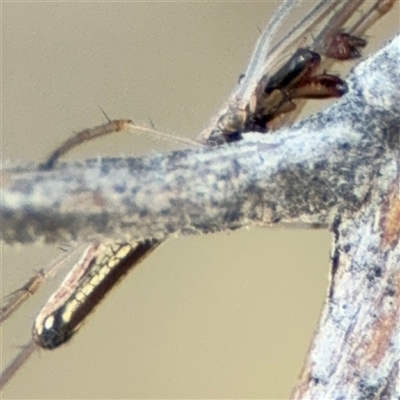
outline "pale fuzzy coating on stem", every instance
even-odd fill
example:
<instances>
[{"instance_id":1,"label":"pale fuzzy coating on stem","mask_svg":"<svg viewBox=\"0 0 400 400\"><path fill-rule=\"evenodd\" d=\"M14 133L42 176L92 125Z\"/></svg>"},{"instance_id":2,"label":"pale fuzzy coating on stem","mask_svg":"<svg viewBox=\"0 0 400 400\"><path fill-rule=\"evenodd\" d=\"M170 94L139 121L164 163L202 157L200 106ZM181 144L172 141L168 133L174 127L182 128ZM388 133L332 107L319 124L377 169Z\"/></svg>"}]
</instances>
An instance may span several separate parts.
<instances>
[{"instance_id":1,"label":"pale fuzzy coating on stem","mask_svg":"<svg viewBox=\"0 0 400 400\"><path fill-rule=\"evenodd\" d=\"M331 282L327 300L301 378L291 398L296 399L308 398L313 399L383 399L382 394L399 378L391 377L393 369L400 359L400 248L397 241L395 246L387 247L383 238L379 221L387 217L382 202L382 192L386 188L377 188L369 204L349 219L338 219L333 228L335 240L333 245ZM397 183L399 172L396 165L392 165L387 172L395 176ZM400 186L396 185L389 190L386 186L387 195L392 189L397 198ZM396 390L393 386L390 399L398 398L399 392L394 396Z\"/></svg>"},{"instance_id":2,"label":"pale fuzzy coating on stem","mask_svg":"<svg viewBox=\"0 0 400 400\"><path fill-rule=\"evenodd\" d=\"M339 208L354 211L361 206L371 187L372 179L393 154L390 150L397 145L399 120L398 110L400 77L397 65L399 57L399 38L384 49L358 66L349 81L350 93L329 109L287 130L271 135L250 136L237 144L213 149L186 150L137 158L101 159L62 164L55 171L39 172L32 166L2 170L2 239L8 243L19 242L78 240L100 237L122 237L132 240L167 237L173 234L197 234L239 228L244 226L297 221L324 222Z\"/></svg>"},{"instance_id":3,"label":"pale fuzzy coating on stem","mask_svg":"<svg viewBox=\"0 0 400 400\"><path fill-rule=\"evenodd\" d=\"M376 155L382 160L379 166L371 164L371 169L375 169L375 176L371 183L370 190L364 205L348 215L338 213L332 225L333 243L330 287L320 321L309 350L301 376L290 397L294 399L371 399L384 400L400 398L400 378L399 373L400 351L400 216L399 99L398 81L382 80L383 75L390 76L393 68L395 75L399 73L399 40L397 39L383 53L393 48L394 64L381 63L378 57L371 65L363 64L359 66L360 72L381 71L376 74L370 73L367 80L372 89L363 93L366 104L374 110L376 120L365 126L365 131L384 144L383 153Z\"/></svg>"},{"instance_id":4,"label":"pale fuzzy coating on stem","mask_svg":"<svg viewBox=\"0 0 400 400\"><path fill-rule=\"evenodd\" d=\"M310 218L319 214L323 223L327 214L344 202L354 208L359 206L366 193L373 171L368 168L376 157L376 149L371 147L368 152L360 155L357 146L349 145L350 139L334 147L337 131L333 125L326 133L318 146L313 146L314 159L304 156L312 150L301 134L285 133L267 138L275 141L263 140L204 152L182 151L140 159L112 160L93 160L82 164L64 165L44 176L36 173L21 174L21 178L13 184L10 195L4 195L3 225L2 230L5 241L30 241L45 234L48 241L56 238L67 240L70 233L73 239L84 239L98 233L107 236L127 235L132 239L151 237L161 238L173 233L187 234L204 233L227 229L234 229L251 224L269 223L300 218ZM338 153L345 146L349 146L349 160L353 157L353 163L358 162L358 155L364 159L364 167L356 170L343 165L343 160L330 165L326 160L330 153ZM332 176L332 169L341 171L340 175ZM357 187L358 196L353 195L352 187Z\"/></svg>"}]
</instances>

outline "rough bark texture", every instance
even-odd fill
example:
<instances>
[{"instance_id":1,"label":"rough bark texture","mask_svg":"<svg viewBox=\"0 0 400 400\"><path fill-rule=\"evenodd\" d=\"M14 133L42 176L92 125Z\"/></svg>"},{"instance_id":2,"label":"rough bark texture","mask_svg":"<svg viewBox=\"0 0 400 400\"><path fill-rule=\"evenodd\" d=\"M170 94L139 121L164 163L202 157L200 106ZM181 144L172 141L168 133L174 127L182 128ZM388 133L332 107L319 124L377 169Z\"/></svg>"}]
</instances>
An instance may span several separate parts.
<instances>
[{"instance_id":1,"label":"rough bark texture","mask_svg":"<svg viewBox=\"0 0 400 400\"><path fill-rule=\"evenodd\" d=\"M39 172L34 165L2 168L2 240L9 243L19 242L77 240L99 237L123 237L131 239L160 238L182 234L197 234L238 228L244 226L291 222L330 223L334 239L332 254L332 276L326 303L300 379L293 392L292 399L400 399L399 382L400 336L400 258L398 241L400 233L399 160L400 93L399 37L384 49L358 66L349 79L350 93L328 110L274 135L250 136L238 144L215 149L187 150L138 158L92 160L81 163L63 164L53 171Z\"/></svg>"}]
</instances>

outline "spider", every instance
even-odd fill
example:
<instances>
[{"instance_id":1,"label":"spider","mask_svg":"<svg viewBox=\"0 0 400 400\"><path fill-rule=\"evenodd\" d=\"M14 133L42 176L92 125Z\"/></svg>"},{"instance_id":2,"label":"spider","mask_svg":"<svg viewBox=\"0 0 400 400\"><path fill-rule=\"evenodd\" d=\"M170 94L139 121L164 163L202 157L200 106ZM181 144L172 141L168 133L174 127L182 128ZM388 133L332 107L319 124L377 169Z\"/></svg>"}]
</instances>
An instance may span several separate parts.
<instances>
[{"instance_id":1,"label":"spider","mask_svg":"<svg viewBox=\"0 0 400 400\"><path fill-rule=\"evenodd\" d=\"M244 119L243 128L233 130L223 124L223 116L219 116L217 124L213 124L211 140L215 140L215 131L219 133L225 143L242 137L247 131L254 130L261 132L267 132L271 121L286 115L286 113L296 109L294 101L298 98L306 98L310 96L299 94L301 90L309 87L311 78L317 77L317 83L323 88L329 88L329 97L342 95L345 91L345 83L339 78L332 74L310 74L309 63L304 69L300 68L302 77L298 78L295 72L300 63L299 58L305 55L310 56L313 62L320 56L320 52L310 49L304 49L294 52L286 63L275 72L267 75L263 73L260 79L254 82L256 89L249 98L245 108L246 115ZM104 252L96 252L91 261L91 265L97 265L112 245L115 249L114 253L125 247L126 243L111 243L104 245ZM68 327L66 336L68 340L78 329L82 321ZM127 252L126 257L132 257L137 260L131 263L132 267L144 257L135 256L130 252L135 250L135 244L130 244L131 250ZM153 241L146 249L145 254L149 253L160 243ZM335 80L335 85L329 86L323 82ZM254 100L254 93L256 98L255 107L249 104ZM41 336L37 334L36 339L40 343ZM38 326L43 327L46 323L42 321ZM50 341L50 347L55 347L54 342ZM271 95L278 97L272 101ZM318 97L318 93L314 90L314 95ZM125 261L125 256L120 259ZM204 142L208 144L209 139ZM65 341L61 339L60 344Z\"/></svg>"}]
</instances>

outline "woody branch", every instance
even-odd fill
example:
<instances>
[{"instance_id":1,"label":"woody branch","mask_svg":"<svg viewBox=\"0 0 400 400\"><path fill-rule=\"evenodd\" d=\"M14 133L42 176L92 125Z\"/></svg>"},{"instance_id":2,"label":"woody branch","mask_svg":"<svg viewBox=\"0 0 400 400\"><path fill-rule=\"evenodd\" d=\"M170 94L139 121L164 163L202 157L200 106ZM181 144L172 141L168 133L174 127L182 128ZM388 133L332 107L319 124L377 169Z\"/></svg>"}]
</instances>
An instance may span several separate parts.
<instances>
[{"instance_id":1,"label":"woody branch","mask_svg":"<svg viewBox=\"0 0 400 400\"><path fill-rule=\"evenodd\" d=\"M22 167L2 167L1 239L7 243L45 241L84 240L101 237L111 237L135 240L230 230L245 226L300 222L309 224L330 222L334 239L332 258L332 277L325 307L300 380L293 393L295 398L377 398L395 393L400 349L399 336L400 282L398 238L400 221L399 180L399 135L400 71L398 67L400 39L396 38L382 50L357 66L349 79L350 93L327 110L294 126L271 135L251 135L237 144L218 148L192 149L137 158L101 159L62 164L51 171L37 171L35 164Z\"/></svg>"},{"instance_id":2,"label":"woody branch","mask_svg":"<svg viewBox=\"0 0 400 400\"><path fill-rule=\"evenodd\" d=\"M273 135L246 134L245 139L235 145L212 148L182 150L138 158L104 158L75 163L64 163L50 171L38 171L34 164L23 167L2 166L2 240L10 243L17 242L85 240L97 237L126 237L134 240L149 237L165 237L171 234L192 234L219 231L251 225L301 221L307 223L328 222L338 210L355 213L364 203L384 165L393 165L392 175L397 173L395 166L398 130L398 38L377 54L359 65L349 79L350 93L330 108L288 129L284 129ZM385 171L385 178L390 182L389 175Z\"/></svg>"}]
</instances>

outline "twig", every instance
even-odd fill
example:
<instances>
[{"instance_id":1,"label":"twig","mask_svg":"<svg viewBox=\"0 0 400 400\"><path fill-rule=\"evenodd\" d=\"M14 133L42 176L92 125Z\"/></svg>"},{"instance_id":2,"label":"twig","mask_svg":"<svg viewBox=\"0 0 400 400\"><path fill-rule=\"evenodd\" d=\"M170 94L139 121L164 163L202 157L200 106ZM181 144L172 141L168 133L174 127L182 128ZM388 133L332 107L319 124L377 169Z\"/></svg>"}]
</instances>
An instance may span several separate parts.
<instances>
[{"instance_id":1,"label":"twig","mask_svg":"<svg viewBox=\"0 0 400 400\"><path fill-rule=\"evenodd\" d=\"M191 234L236 228L249 225L296 221L315 222L333 221L334 245L332 256L332 278L325 309L312 344L301 379L293 394L293 398L395 398L399 396L398 374L400 321L399 314L400 281L398 240L400 235L399 164L399 43L398 38L383 50L357 67L350 80L350 94L327 111L277 135L247 139L237 145L213 150L188 150L135 159L106 159L60 165L55 171L38 172L35 166L9 168L2 171L2 239L8 242L29 242L44 239L50 241L120 235L138 240L148 237L166 237L172 234Z\"/></svg>"},{"instance_id":2,"label":"twig","mask_svg":"<svg viewBox=\"0 0 400 400\"><path fill-rule=\"evenodd\" d=\"M31 339L23 348L22 350L12 362L2 371L0 383L0 387L4 387L12 378L15 374L15 371L19 369L19 367L25 363L34 353L37 349L36 343Z\"/></svg>"},{"instance_id":3,"label":"twig","mask_svg":"<svg viewBox=\"0 0 400 400\"><path fill-rule=\"evenodd\" d=\"M162 238L175 234L194 234L238 228L252 224L266 225L279 222L326 222L336 215L332 228L335 240L332 256L332 279L325 307L300 380L293 393L292 398L366 398L371 399L398 396L397 368L400 357L400 262L398 240L400 235L399 162L399 132L400 72L398 66L400 38L398 37L384 49L358 66L350 77L350 94L326 111L276 135L246 139L237 145L223 146L218 149L187 150L139 158L93 160L82 163L63 164L53 171L43 172L30 167L3 170L2 239L8 242L29 242L41 239L49 241L120 235L134 239Z\"/></svg>"},{"instance_id":4,"label":"twig","mask_svg":"<svg viewBox=\"0 0 400 400\"><path fill-rule=\"evenodd\" d=\"M358 66L349 81L351 87L350 94L328 110L276 135L250 137L236 145L224 146L217 149L184 150L138 158L122 158L90 160L83 163L66 163L52 171L37 171L33 165L2 170L3 186L2 212L3 222L1 234L4 241L25 243L40 240L52 241L89 239L100 236L139 239L147 237L165 237L171 234L192 234L234 229L252 224L265 224L298 220L309 222L323 222L339 208L354 211L362 205L371 188L372 180L381 166L393 156L388 144L388 132L395 131L390 138L395 138L398 118L397 109L398 100L397 39L383 51Z\"/></svg>"}]
</instances>

